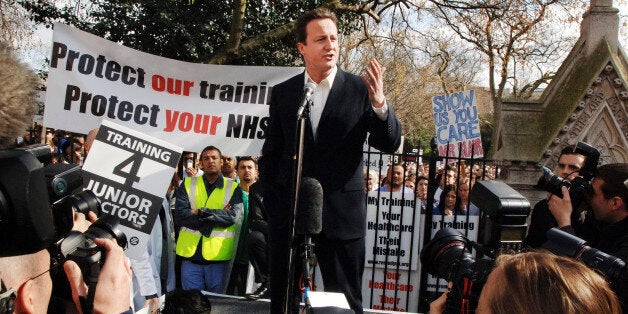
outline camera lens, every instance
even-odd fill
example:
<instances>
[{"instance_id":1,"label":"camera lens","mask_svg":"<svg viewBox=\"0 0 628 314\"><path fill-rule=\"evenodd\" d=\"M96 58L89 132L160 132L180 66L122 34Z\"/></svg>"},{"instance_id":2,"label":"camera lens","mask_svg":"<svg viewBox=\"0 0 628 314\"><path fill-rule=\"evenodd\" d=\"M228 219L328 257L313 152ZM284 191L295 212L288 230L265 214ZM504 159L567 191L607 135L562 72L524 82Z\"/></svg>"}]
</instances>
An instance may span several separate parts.
<instances>
[{"instance_id":1,"label":"camera lens","mask_svg":"<svg viewBox=\"0 0 628 314\"><path fill-rule=\"evenodd\" d=\"M582 261L588 266L599 271L611 282L620 282L626 278L623 278L626 266L625 262L619 258L605 253L601 251L585 245L579 258Z\"/></svg>"},{"instance_id":2,"label":"camera lens","mask_svg":"<svg viewBox=\"0 0 628 314\"><path fill-rule=\"evenodd\" d=\"M552 172L549 168L542 166L542 174L537 183L535 188L549 192L562 198L563 197L562 192L562 186L566 186L568 189L571 187L571 183L569 181L565 180Z\"/></svg>"},{"instance_id":3,"label":"camera lens","mask_svg":"<svg viewBox=\"0 0 628 314\"><path fill-rule=\"evenodd\" d=\"M466 313L476 308L480 293L484 285L489 274L494 267L492 259L481 259L475 260L471 253L471 241L465 237L457 230L450 228L443 228L435 234L433 240L428 243L421 252L421 259L422 265L426 267L428 273L447 280L453 282L453 286L447 298L445 313Z\"/></svg>"},{"instance_id":4,"label":"camera lens","mask_svg":"<svg viewBox=\"0 0 628 314\"><path fill-rule=\"evenodd\" d=\"M100 216L100 201L91 190L84 190L71 196L72 206L76 212L82 213L86 215L90 211L94 212L98 216Z\"/></svg>"},{"instance_id":5,"label":"camera lens","mask_svg":"<svg viewBox=\"0 0 628 314\"><path fill-rule=\"evenodd\" d=\"M102 215L97 221L92 224L84 234L86 238L92 239L99 238L111 239L115 239L122 248L126 247L127 242L126 235L120 230L120 226L118 218L114 216L110 215Z\"/></svg>"},{"instance_id":6,"label":"camera lens","mask_svg":"<svg viewBox=\"0 0 628 314\"><path fill-rule=\"evenodd\" d=\"M57 242L50 250L51 256L61 262L68 260L72 260L76 262L82 270L84 275L89 274L97 276L97 272L93 272L90 268L101 262L104 257L104 251L94 243L93 239L98 238L115 239L121 247L125 247L127 242L125 234L121 232L118 217L104 214L83 233L76 231L72 231L64 238Z\"/></svg>"},{"instance_id":7,"label":"camera lens","mask_svg":"<svg viewBox=\"0 0 628 314\"><path fill-rule=\"evenodd\" d=\"M621 282L626 280L626 263L621 259L598 250L587 245L586 241L582 239L557 228L552 228L547 233L548 241L544 244L544 248L548 249L555 254L571 257L581 261L586 265L600 272L611 282Z\"/></svg>"},{"instance_id":8,"label":"camera lens","mask_svg":"<svg viewBox=\"0 0 628 314\"><path fill-rule=\"evenodd\" d=\"M65 237L73 227L74 221L73 210L79 213L87 214L90 211L94 212L98 217L100 213L100 201L91 190L85 190L75 194L66 196L55 202L51 206L53 214L54 223L58 237Z\"/></svg>"},{"instance_id":9,"label":"camera lens","mask_svg":"<svg viewBox=\"0 0 628 314\"><path fill-rule=\"evenodd\" d=\"M430 274L450 280L451 281L452 261L473 259L470 252L471 242L455 229L447 228L443 228L436 233L431 241L422 250L420 258L422 263Z\"/></svg>"}]
</instances>

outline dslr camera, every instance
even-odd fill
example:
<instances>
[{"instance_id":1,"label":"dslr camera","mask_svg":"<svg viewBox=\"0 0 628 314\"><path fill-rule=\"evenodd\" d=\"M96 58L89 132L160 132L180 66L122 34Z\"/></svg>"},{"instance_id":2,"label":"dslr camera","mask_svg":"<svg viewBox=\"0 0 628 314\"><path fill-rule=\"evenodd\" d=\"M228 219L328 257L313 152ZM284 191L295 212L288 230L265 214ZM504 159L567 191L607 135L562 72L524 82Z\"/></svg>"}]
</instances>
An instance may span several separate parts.
<instances>
[{"instance_id":1,"label":"dslr camera","mask_svg":"<svg viewBox=\"0 0 628 314\"><path fill-rule=\"evenodd\" d=\"M73 260L78 264L88 285L95 285L105 254L93 243L93 238L114 238L120 246L125 247L127 242L125 234L120 231L118 217L103 215L83 233L71 230L73 226L73 215L75 211L86 214L90 211L100 214L100 200L89 190L73 193L82 186L81 167L77 165L59 164L44 166L52 157L49 147L43 144L17 149L0 151L0 239L0 257L31 254L47 248L50 252L52 261L60 265L67 260Z\"/></svg>"},{"instance_id":2,"label":"dslr camera","mask_svg":"<svg viewBox=\"0 0 628 314\"><path fill-rule=\"evenodd\" d=\"M453 286L447 297L445 313L473 313L476 309L481 291L490 273L494 267L494 260L488 257L474 258L472 254L472 247L481 251L477 244L472 242L455 229L445 228L438 231L431 242L424 248L421 254L421 262L427 267L429 273L446 279L453 282ZM588 246L586 241L557 228L552 228L547 233L548 242L543 247L555 254L570 257L582 262L590 268L600 273L610 282L611 286L628 283L628 268L623 260Z\"/></svg>"},{"instance_id":3,"label":"dslr camera","mask_svg":"<svg viewBox=\"0 0 628 314\"><path fill-rule=\"evenodd\" d=\"M574 209L578 208L586 195L591 181L595 175L600 156L600 151L594 147L584 142L579 142L574 146L567 153L579 154L585 156L585 162L583 166L579 171L579 176L570 181L560 177L552 172L549 168L543 166L541 175L535 188L549 192L562 198L562 186L568 187L570 197ZM563 150L562 154L566 154L565 150Z\"/></svg>"},{"instance_id":4,"label":"dslr camera","mask_svg":"<svg viewBox=\"0 0 628 314\"><path fill-rule=\"evenodd\" d=\"M447 298L445 313L473 313L476 309L480 293L490 273L494 267L494 258L503 252L517 252L521 250L527 227L526 220L530 212L530 203L519 193L501 181L480 181L475 184L471 192L471 201L480 208L482 213L480 222L479 243L471 241L454 228L443 228L436 233L431 241L426 244L422 250L420 258L422 264L430 274L453 282L453 286ZM477 254L474 258L473 249Z\"/></svg>"},{"instance_id":5,"label":"dslr camera","mask_svg":"<svg viewBox=\"0 0 628 314\"><path fill-rule=\"evenodd\" d=\"M476 309L481 291L490 273L494 267L494 259L487 257L475 259L472 253L473 248L481 248L456 230L451 228L443 228L436 233L431 241L423 248L420 258L422 264L430 274L454 283L447 297L446 306L444 313L473 313Z\"/></svg>"}]
</instances>

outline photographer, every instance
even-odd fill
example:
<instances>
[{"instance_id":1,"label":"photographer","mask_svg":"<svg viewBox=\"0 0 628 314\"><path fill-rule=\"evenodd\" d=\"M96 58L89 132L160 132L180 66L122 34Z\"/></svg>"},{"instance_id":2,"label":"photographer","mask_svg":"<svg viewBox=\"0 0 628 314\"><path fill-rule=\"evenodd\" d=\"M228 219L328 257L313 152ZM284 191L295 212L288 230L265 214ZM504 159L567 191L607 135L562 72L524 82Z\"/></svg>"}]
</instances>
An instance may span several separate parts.
<instances>
[{"instance_id":1,"label":"photographer","mask_svg":"<svg viewBox=\"0 0 628 314\"><path fill-rule=\"evenodd\" d=\"M594 238L588 240L590 246L628 262L628 188L625 183L628 178L628 163L619 163L600 166L590 186L587 197L593 212L596 222ZM556 219L560 228L564 231L577 235L572 225L572 204L570 196L565 187L563 187L563 198L554 197L549 202L549 208ZM621 300L624 312L628 312L628 288L624 282L618 282L613 284L613 289Z\"/></svg>"},{"instance_id":2,"label":"photographer","mask_svg":"<svg viewBox=\"0 0 628 314\"><path fill-rule=\"evenodd\" d=\"M569 258L558 256L543 251L522 253L513 255L500 255L496 261L496 266L490 274L486 283L480 295L476 313L602 313L621 313L619 304L616 297L603 277L580 262ZM447 292L430 304L430 314L441 313L445 310L445 305L447 296Z\"/></svg>"},{"instance_id":3,"label":"photographer","mask_svg":"<svg viewBox=\"0 0 628 314\"><path fill-rule=\"evenodd\" d=\"M546 232L552 228L559 226L556 216L552 213L548 207L548 202L560 198L548 192L548 197L538 202L534 207L531 217L527 235L524 241L525 245L532 248L539 248L547 241ZM565 147L561 152L555 172L556 176L570 182L580 175L580 171L584 167L587 157L586 152L579 148L578 144ZM580 229L585 229L584 225L587 223L585 213L580 208L569 218L574 220L574 224L579 236L589 240L585 232L580 232ZM595 160L595 165L597 164L597 160Z\"/></svg>"},{"instance_id":4,"label":"photographer","mask_svg":"<svg viewBox=\"0 0 628 314\"><path fill-rule=\"evenodd\" d=\"M39 160L27 150L3 150L10 148L16 136L23 134L25 128L31 123L36 107L34 98L39 82L35 73L18 59L8 45L0 42L0 88L0 150L0 213L0 313L46 313L53 288L50 273L57 270L60 265L52 258L47 248L56 238L56 226L53 222L53 215L49 201L42 165L43 161ZM94 313L121 313L129 310L130 282L131 271L122 249L114 240L97 239L93 242L104 249L106 259L97 278L98 282L96 291L92 290L90 294L94 296ZM70 282L73 297L78 311L82 309L79 297L86 297L89 291L79 267L73 260L64 263L64 269ZM87 223L83 214L75 214L69 210L63 213L74 214L74 226L78 229L87 229ZM50 155L50 147L43 146L44 151ZM65 222L72 223L72 215ZM68 247L75 247L72 242ZM69 209L66 206L59 209Z\"/></svg>"},{"instance_id":5,"label":"photographer","mask_svg":"<svg viewBox=\"0 0 628 314\"><path fill-rule=\"evenodd\" d=\"M49 271L55 271L58 265L51 265L50 255L45 248L32 254L18 256L0 257L0 278L3 288L2 292L13 289L16 293L13 313L45 313L47 309L53 287ZM101 313L122 313L129 310L130 281L131 269L121 247L113 239L94 239L95 243L106 250L106 261L98 277L98 283L94 301L94 312ZM88 292L80 269L74 261L66 261L63 266L71 286L72 294L77 309L81 312L79 296L86 297Z\"/></svg>"}]
</instances>

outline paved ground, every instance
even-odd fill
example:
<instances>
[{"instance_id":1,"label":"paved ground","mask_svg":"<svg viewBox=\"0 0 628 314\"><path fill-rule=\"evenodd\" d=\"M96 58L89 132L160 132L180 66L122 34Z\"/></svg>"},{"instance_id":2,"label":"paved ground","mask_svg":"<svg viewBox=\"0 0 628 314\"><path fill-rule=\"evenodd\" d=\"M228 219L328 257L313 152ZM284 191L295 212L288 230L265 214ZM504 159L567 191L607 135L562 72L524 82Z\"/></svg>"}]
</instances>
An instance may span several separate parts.
<instances>
[{"instance_id":1,"label":"paved ground","mask_svg":"<svg viewBox=\"0 0 628 314\"><path fill-rule=\"evenodd\" d=\"M212 313L229 314L233 313L236 314L268 314L270 311L270 300L264 299L253 301L248 300L242 297L236 297L220 295L208 294L212 303ZM364 313L398 313L400 312L371 310L365 310ZM325 309L314 313L321 313L325 314L332 313L346 313L344 312L336 312L329 309Z\"/></svg>"}]
</instances>

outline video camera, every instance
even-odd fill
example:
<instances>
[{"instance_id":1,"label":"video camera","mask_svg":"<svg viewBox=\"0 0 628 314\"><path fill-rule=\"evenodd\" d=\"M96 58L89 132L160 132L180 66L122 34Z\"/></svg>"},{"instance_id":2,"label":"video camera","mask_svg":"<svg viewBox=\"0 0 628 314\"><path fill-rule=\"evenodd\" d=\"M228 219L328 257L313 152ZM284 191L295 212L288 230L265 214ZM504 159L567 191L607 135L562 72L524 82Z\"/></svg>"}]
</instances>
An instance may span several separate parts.
<instances>
[{"instance_id":1,"label":"video camera","mask_svg":"<svg viewBox=\"0 0 628 314\"><path fill-rule=\"evenodd\" d=\"M46 248L50 251L52 259L61 264L67 260L74 260L81 268L86 284L95 283L105 255L93 242L93 238L114 238L121 247L126 247L126 236L120 231L117 217L103 215L83 233L72 231L74 211L86 214L90 211L100 214L100 202L90 190L73 193L82 186L81 167L76 165L59 164L43 167L52 157L48 146L43 144L17 149L0 151L0 239L0 257L32 254Z\"/></svg>"},{"instance_id":2,"label":"video camera","mask_svg":"<svg viewBox=\"0 0 628 314\"><path fill-rule=\"evenodd\" d=\"M67 236L73 226L73 215L74 211L86 214L90 211L100 215L100 202L93 192L87 190L73 193L79 190L83 183L80 166L68 164L56 164L42 167L52 159L48 145L40 144L18 149L0 151L0 235L4 241L0 242L0 256L14 256L34 253L45 248ZM123 233L118 231L105 233L122 234L122 236L116 238L121 245L126 245L126 239L122 239ZM110 226L117 228L116 224L111 221Z\"/></svg>"},{"instance_id":3,"label":"video camera","mask_svg":"<svg viewBox=\"0 0 628 314\"><path fill-rule=\"evenodd\" d=\"M584 142L579 142L568 151L563 150L563 154L567 153L585 155L585 163L579 171L579 176L570 181L560 177L552 172L549 168L543 166L541 175L535 188L549 192L562 198L562 186L568 187L570 197L574 209L578 208L582 201L585 197L591 181L595 175L600 156L600 151L594 147Z\"/></svg>"},{"instance_id":4,"label":"video camera","mask_svg":"<svg viewBox=\"0 0 628 314\"><path fill-rule=\"evenodd\" d=\"M471 192L471 201L478 206L482 212L481 230L479 238L481 244L470 241L457 230L450 228L444 228L438 231L430 242L426 244L421 253L420 259L422 264L430 274L453 282L453 286L447 298L445 313L471 313L475 311L481 290L494 266L494 258L503 251L516 252L521 251L521 245L527 229L526 220L530 212L530 203L519 193L501 181L480 181L475 184ZM472 249L476 250L478 258L473 257Z\"/></svg>"}]
</instances>

